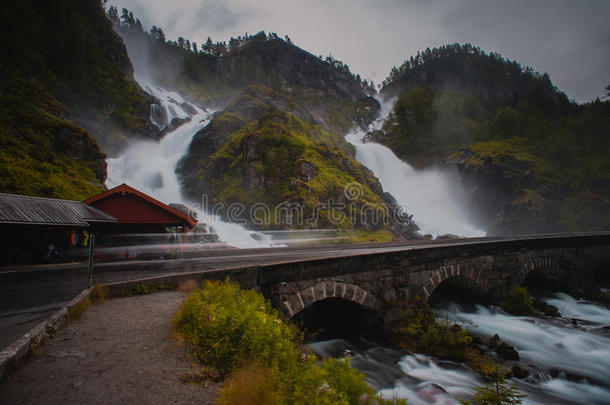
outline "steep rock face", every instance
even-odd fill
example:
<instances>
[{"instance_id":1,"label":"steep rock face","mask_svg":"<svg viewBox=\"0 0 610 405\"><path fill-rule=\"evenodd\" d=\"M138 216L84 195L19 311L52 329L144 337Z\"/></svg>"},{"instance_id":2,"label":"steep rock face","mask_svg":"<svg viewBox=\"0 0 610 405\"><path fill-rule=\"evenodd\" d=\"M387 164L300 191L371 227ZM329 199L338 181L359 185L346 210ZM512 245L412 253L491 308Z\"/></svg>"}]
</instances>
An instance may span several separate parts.
<instances>
[{"instance_id":1,"label":"steep rock face","mask_svg":"<svg viewBox=\"0 0 610 405\"><path fill-rule=\"evenodd\" d=\"M312 116L306 108L295 108L297 101L283 94L259 85L249 87L233 101L229 107L216 115L210 124L196 135L178 168L187 195L199 202L203 193L213 202L223 204L225 217L230 216L225 209L232 203L243 204L243 210L233 213L239 219L262 229L303 228L333 228L388 232L399 223L388 211L387 198L376 178L352 157L353 150L340 134L328 132L320 126L312 124ZM411 237L417 236L417 227L405 225L401 230ZM386 223L380 213L378 219L374 218L377 212L387 214ZM348 184L355 189L352 195L346 191ZM411 218L401 218L406 225Z\"/></svg>"}]
</instances>

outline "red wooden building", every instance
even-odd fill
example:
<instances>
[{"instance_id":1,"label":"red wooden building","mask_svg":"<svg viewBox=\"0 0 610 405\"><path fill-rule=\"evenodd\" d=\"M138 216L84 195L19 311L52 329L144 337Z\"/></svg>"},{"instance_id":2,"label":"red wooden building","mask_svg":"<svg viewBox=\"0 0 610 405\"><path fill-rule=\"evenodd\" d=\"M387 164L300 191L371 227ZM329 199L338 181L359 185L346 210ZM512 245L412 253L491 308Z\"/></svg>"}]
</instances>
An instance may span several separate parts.
<instances>
[{"instance_id":1,"label":"red wooden building","mask_svg":"<svg viewBox=\"0 0 610 405\"><path fill-rule=\"evenodd\" d=\"M159 233L166 232L168 228L174 228L179 232L185 233L187 229L192 228L197 224L197 219L187 214L137 190L125 184L121 185L85 200L84 203L110 215L118 220L115 224L107 224L107 231L119 233Z\"/></svg>"}]
</instances>

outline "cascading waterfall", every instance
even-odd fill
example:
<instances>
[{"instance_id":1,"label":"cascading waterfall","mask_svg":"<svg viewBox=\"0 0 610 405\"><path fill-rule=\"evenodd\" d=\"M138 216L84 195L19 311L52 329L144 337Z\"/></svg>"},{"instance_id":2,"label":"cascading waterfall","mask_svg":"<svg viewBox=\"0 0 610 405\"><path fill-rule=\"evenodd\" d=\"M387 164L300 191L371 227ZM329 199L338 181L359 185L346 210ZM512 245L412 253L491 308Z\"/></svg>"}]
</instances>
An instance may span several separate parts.
<instances>
[{"instance_id":1,"label":"cascading waterfall","mask_svg":"<svg viewBox=\"0 0 610 405\"><path fill-rule=\"evenodd\" d=\"M597 304L577 300L566 294L556 294L541 300L558 307L562 318L524 317L507 315L493 307L487 308L478 305L474 311L466 311L456 304L450 304L438 313L451 319L466 321L465 327L475 334L488 337L497 333L503 341L510 343L518 350L522 363L532 370L532 375L524 381L517 380L520 390L527 395L523 404L608 404L610 399L610 338L607 329L610 324L610 310ZM346 348L353 353L352 364L367 376L367 380L387 398L398 397L407 399L409 404L459 404L457 399L472 395L471 387L484 384L482 378L463 365L446 361L441 362L423 354L402 354L397 350L376 346L361 350L343 339L313 343L311 348L322 357L339 356Z\"/></svg>"},{"instance_id":2,"label":"cascading waterfall","mask_svg":"<svg viewBox=\"0 0 610 405\"><path fill-rule=\"evenodd\" d=\"M484 236L485 232L475 227L469 223L465 209L466 195L459 185L459 179L457 175L453 175L434 169L418 171L405 162L401 160L386 146L372 142L364 142L365 133L359 129L346 136L346 140L356 147L356 159L371 170L379 180L385 191L390 193L407 212L413 215L413 219L419 226L422 233L436 236L442 234L454 234L460 236ZM370 129L378 129L389 114L393 101L382 103L381 118L374 122Z\"/></svg>"},{"instance_id":3,"label":"cascading waterfall","mask_svg":"<svg viewBox=\"0 0 610 405\"><path fill-rule=\"evenodd\" d=\"M213 112L204 110L185 101L179 93L167 91L139 77L135 77L142 88L160 100L162 111L155 114L165 114L163 122L153 122L160 127L171 124L174 119L184 120L191 119L167 134L159 142L143 140L134 142L128 146L121 156L107 159L108 169L107 187L114 187L122 183L126 183L166 203L181 203L189 207L193 203L183 197L175 169L177 163L186 152L193 136L210 122ZM205 223L213 228L222 241L236 247L264 247L273 246L268 237L249 231L238 225L224 222L218 217L197 209L200 223Z\"/></svg>"}]
</instances>

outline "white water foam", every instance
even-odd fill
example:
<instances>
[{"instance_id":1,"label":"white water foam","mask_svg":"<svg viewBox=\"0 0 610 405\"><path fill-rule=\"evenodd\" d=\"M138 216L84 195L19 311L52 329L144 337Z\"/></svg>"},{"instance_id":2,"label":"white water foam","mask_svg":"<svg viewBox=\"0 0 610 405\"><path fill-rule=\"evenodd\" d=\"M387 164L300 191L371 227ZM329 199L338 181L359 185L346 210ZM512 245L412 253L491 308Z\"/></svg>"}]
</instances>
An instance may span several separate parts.
<instances>
[{"instance_id":1,"label":"white water foam","mask_svg":"<svg viewBox=\"0 0 610 405\"><path fill-rule=\"evenodd\" d=\"M524 384L523 388L531 397L524 403L536 403L541 394L558 398L569 403L606 404L610 402L610 339L607 334L601 333L601 327L610 324L610 310L591 303L583 303L566 294L557 294L554 298L546 301L558 307L563 317L574 318L587 322L587 328L564 320L545 319L534 317L507 315L493 308L477 307L475 312L465 312L457 305L451 305L446 313L452 319L460 319L472 322L465 327L476 334L486 336L499 335L502 340L512 345L517 349L524 364L531 364L555 376L546 375L547 379L539 384Z\"/></svg>"},{"instance_id":2,"label":"white water foam","mask_svg":"<svg viewBox=\"0 0 610 405\"><path fill-rule=\"evenodd\" d=\"M552 319L506 315L492 308L479 307L473 312L465 312L455 303L440 313L452 319L468 320L465 326L477 335L489 336L498 333L502 340L515 346L521 357L521 363L531 367L539 379L511 380L518 383L521 392L527 394L522 403L532 405L563 404L610 404L610 338L602 329L610 320L610 310L594 303L584 303L565 294L557 294L545 301L557 306L564 317L579 314L577 318L589 324L589 330L575 325L567 318ZM485 384L483 379L464 365L438 360L422 354L402 354L397 350L376 346L361 350L358 345L339 339L311 343L312 351L323 357L339 357L349 352L351 356L351 364L365 374L368 382L386 398L406 398L409 404L421 405L425 404L450 405L458 404L458 398L468 398L474 394L472 387Z\"/></svg>"},{"instance_id":3,"label":"white water foam","mask_svg":"<svg viewBox=\"0 0 610 405\"><path fill-rule=\"evenodd\" d=\"M372 142L363 142L364 133L360 129L346 136L346 140L356 147L356 159L372 171L379 180L385 192L389 192L408 213L413 215L413 219L419 226L422 233L427 233L437 236L441 234L452 234L471 237L484 236L485 232L475 227L469 223L464 207L466 198L459 188L457 175L453 176L434 169L418 171L405 162L401 160L386 146Z\"/></svg>"}]
</instances>

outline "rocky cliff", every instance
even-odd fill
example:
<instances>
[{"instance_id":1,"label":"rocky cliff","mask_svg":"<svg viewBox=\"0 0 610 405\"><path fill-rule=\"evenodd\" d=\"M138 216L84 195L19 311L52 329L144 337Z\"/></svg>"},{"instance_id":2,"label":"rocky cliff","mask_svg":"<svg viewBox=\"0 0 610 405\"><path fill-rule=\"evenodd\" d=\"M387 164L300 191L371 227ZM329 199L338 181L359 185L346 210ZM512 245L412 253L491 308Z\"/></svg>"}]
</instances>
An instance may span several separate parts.
<instances>
[{"instance_id":1,"label":"rocky cliff","mask_svg":"<svg viewBox=\"0 0 610 405\"><path fill-rule=\"evenodd\" d=\"M387 99L396 97L393 111L382 130L369 135L374 139L389 146L401 157L418 167L437 166L454 166L462 175L462 181L470 192L473 215L478 221L478 225L492 234L516 234L607 229L610 225L610 163L607 140L610 135L610 123L607 119L610 109L610 103L598 101L582 105L568 101L567 96L553 86L549 76L504 59L498 54L488 54L475 47L457 44L420 53L393 72L385 82L381 94Z\"/></svg>"},{"instance_id":2,"label":"rocky cliff","mask_svg":"<svg viewBox=\"0 0 610 405\"><path fill-rule=\"evenodd\" d=\"M259 33L220 54L197 52L157 39L135 27L118 25L117 29L125 40L135 64L143 66L141 70L155 83L178 91L205 106L215 108L224 108L245 89L252 84L260 84L299 100L302 107L306 106L312 122L334 131L344 132L350 129L355 121L363 125L375 118L380 106L370 93L373 89L367 88L342 64L328 62L276 36Z\"/></svg>"}]
</instances>

